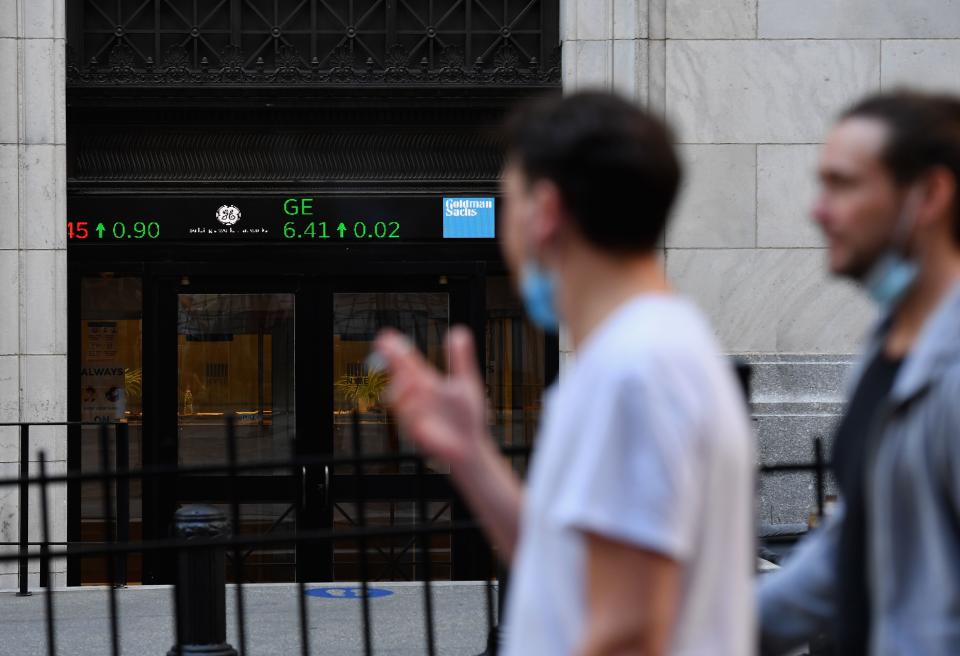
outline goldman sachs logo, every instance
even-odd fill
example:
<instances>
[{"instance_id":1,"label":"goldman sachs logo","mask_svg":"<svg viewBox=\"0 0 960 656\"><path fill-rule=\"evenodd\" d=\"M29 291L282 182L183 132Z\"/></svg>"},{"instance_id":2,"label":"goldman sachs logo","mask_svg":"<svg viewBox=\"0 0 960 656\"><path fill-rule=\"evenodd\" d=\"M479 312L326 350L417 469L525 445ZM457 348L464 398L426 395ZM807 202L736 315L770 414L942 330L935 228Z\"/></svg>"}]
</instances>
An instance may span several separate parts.
<instances>
[{"instance_id":1,"label":"goldman sachs logo","mask_svg":"<svg viewBox=\"0 0 960 656\"><path fill-rule=\"evenodd\" d=\"M444 213L445 217L477 217L482 211L494 210L494 199L446 198L444 201Z\"/></svg>"},{"instance_id":2,"label":"goldman sachs logo","mask_svg":"<svg viewBox=\"0 0 960 656\"><path fill-rule=\"evenodd\" d=\"M491 239L495 237L495 198L489 197L466 198L444 197L443 202L443 238Z\"/></svg>"}]
</instances>

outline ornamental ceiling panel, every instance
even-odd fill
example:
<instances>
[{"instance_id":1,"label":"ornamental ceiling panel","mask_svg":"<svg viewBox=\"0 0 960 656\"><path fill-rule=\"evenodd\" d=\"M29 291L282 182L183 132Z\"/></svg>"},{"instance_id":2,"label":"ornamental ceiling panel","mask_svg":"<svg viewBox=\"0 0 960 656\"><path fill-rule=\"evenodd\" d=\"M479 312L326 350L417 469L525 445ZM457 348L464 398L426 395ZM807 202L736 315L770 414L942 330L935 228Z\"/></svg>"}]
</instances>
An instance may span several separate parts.
<instances>
[{"instance_id":1,"label":"ornamental ceiling panel","mask_svg":"<svg viewBox=\"0 0 960 656\"><path fill-rule=\"evenodd\" d=\"M165 85L332 84L521 85L558 86L560 79L558 0L74 0L68 3L68 84L75 87L101 85Z\"/></svg>"}]
</instances>

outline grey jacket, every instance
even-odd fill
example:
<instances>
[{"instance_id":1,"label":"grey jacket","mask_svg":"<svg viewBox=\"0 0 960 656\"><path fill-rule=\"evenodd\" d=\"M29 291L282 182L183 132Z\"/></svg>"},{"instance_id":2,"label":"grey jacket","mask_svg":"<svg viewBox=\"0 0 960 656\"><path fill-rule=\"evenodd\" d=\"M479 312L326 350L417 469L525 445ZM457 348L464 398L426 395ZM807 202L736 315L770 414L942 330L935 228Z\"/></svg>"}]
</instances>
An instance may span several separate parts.
<instances>
[{"instance_id":1,"label":"grey jacket","mask_svg":"<svg viewBox=\"0 0 960 656\"><path fill-rule=\"evenodd\" d=\"M960 287L958 283L928 321L896 377L887 403L873 428L880 437L873 452L867 454L866 487L869 554L868 573L872 611L871 656L960 656ZM765 576L760 585L758 602L761 630L761 654L778 654L801 643L826 625L833 614L837 546L843 511L842 503L822 528L804 540L782 570ZM883 342L889 322L883 321L851 378L855 385Z\"/></svg>"}]
</instances>

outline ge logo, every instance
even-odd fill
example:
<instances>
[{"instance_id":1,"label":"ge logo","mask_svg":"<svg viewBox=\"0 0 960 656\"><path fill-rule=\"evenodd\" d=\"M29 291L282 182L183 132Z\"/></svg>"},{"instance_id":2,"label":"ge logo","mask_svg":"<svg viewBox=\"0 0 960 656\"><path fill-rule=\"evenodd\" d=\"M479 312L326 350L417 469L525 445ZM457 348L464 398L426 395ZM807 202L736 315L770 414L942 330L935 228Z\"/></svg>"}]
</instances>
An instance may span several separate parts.
<instances>
[{"instance_id":1,"label":"ge logo","mask_svg":"<svg viewBox=\"0 0 960 656\"><path fill-rule=\"evenodd\" d=\"M236 224L241 218L241 212L236 206L230 205L224 205L218 208L216 215L217 220L222 224L229 226Z\"/></svg>"}]
</instances>

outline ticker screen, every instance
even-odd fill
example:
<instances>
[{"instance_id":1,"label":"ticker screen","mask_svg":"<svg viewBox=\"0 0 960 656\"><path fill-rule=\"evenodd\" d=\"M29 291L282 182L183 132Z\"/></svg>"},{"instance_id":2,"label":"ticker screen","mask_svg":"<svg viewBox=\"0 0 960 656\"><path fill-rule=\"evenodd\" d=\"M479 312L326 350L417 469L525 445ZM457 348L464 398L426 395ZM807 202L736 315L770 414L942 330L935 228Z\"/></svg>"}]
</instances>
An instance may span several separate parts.
<instances>
[{"instance_id":1,"label":"ticker screen","mask_svg":"<svg viewBox=\"0 0 960 656\"><path fill-rule=\"evenodd\" d=\"M354 242L387 244L408 241L439 241L455 239L493 239L495 235L496 199L492 197L460 196L404 196L394 197L368 196L345 197L298 195L268 197L247 195L234 198L217 197L72 195L68 200L67 236L70 244L125 244L157 242L213 242L256 241L280 243L323 244Z\"/></svg>"}]
</instances>

